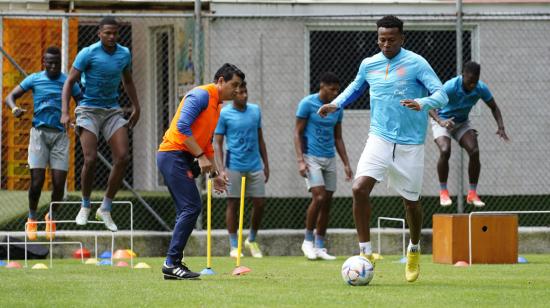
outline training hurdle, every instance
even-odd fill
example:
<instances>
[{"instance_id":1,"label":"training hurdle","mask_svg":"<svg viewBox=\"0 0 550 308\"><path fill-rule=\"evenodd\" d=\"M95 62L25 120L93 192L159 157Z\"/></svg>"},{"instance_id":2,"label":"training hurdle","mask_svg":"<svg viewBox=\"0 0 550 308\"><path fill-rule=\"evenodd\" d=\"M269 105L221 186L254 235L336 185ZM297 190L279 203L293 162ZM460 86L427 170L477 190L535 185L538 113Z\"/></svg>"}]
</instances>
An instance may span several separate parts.
<instances>
[{"instance_id":1,"label":"training hurdle","mask_svg":"<svg viewBox=\"0 0 550 308\"><path fill-rule=\"evenodd\" d=\"M381 221L383 220L390 221L394 221L401 222L402 224L402 248L403 256L407 255L406 254L405 241L406 232L405 227L405 219L388 217L378 217L377 222L377 228L378 250L378 254L381 255Z\"/></svg>"},{"instance_id":2,"label":"training hurdle","mask_svg":"<svg viewBox=\"0 0 550 308\"><path fill-rule=\"evenodd\" d=\"M133 253L133 203L129 201L113 201L112 204L114 205L118 204L122 205L124 204L130 206L130 249ZM44 244L50 244L50 267L53 267L53 244L69 243L73 244L80 243L82 249L82 242L54 242L50 236L50 242L33 242L31 243ZM56 204L63 205L68 205L75 204L79 205L82 203L79 201L56 201L50 203L49 209L50 213L52 210L52 206ZM28 266L27 261L27 243L28 241L27 236L27 227L28 221L25 224L24 246L25 264L24 268ZM114 248L114 238L116 232L111 232L111 266L114 266L113 258ZM55 220L51 223L61 224L65 224L72 223L76 224L76 220L61 220L57 221ZM98 255L97 246L97 235L98 234L94 235L95 241L95 255L97 260ZM87 223L94 224L105 224L101 221L95 221L91 220ZM133 254L130 254L130 268L134 268L133 263ZM45 224L48 222L42 221L37 221L36 224ZM90 204L101 204L101 201L94 201ZM8 254L9 252L9 240L8 242ZM64 231L59 231L58 235ZM83 261L83 257L81 256L81 257Z\"/></svg>"},{"instance_id":3,"label":"training hurdle","mask_svg":"<svg viewBox=\"0 0 550 308\"><path fill-rule=\"evenodd\" d=\"M472 264L472 254L473 256L472 249L472 218L474 215L479 216L477 215L498 214L546 214L550 213L550 211L482 211L478 212L473 212L469 213L468 218L468 225L469 259L469 266L473 265Z\"/></svg>"}]
</instances>

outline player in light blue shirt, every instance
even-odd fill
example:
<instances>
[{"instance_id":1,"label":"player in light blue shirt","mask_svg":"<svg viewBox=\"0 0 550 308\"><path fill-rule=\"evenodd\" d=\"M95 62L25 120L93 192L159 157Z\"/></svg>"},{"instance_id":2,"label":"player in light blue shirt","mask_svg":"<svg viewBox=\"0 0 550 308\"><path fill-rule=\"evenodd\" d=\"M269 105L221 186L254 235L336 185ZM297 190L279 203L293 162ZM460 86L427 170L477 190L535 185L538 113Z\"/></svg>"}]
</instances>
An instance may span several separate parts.
<instances>
[{"instance_id":1,"label":"player in light blue shirt","mask_svg":"<svg viewBox=\"0 0 550 308\"><path fill-rule=\"evenodd\" d=\"M508 142L508 137L505 130L501 113L487 85L479 79L480 75L480 64L471 61L464 64L462 74L446 82L443 87L449 98L449 103L441 109L429 111L432 118L432 130L435 142L439 148L440 154L437 165L437 170L440 183L440 205L446 207L452 204L447 187L447 182L449 170L449 160L451 152L451 138L455 139L461 147L465 149L469 156L469 164L468 168L470 188L466 200L467 204L471 204L477 207L482 207L486 205L481 200L477 193L477 187L480 171L479 150L477 138L477 132L472 126L468 118L471 109L481 98L490 109L498 127L496 134L502 139Z\"/></svg>"},{"instance_id":2,"label":"player in light blue shirt","mask_svg":"<svg viewBox=\"0 0 550 308\"><path fill-rule=\"evenodd\" d=\"M369 197L377 181L382 181L387 176L389 185L403 197L411 239L408 249L405 275L407 281L412 282L418 278L420 251L419 243L422 224L422 210L419 201L422 184L424 153L424 145L428 116L428 110L442 107L447 103L448 98L439 79L427 61L419 55L404 48L403 22L395 16L386 16L377 21L378 44L381 52L365 59L361 64L355 80L331 104L321 107L319 114L325 115L351 103L356 99L368 88L370 92L371 118L369 138L358 164L356 176L353 185L353 212L359 239L360 253L374 262L370 240L369 224L371 213Z\"/></svg>"},{"instance_id":3,"label":"player in light blue shirt","mask_svg":"<svg viewBox=\"0 0 550 308\"><path fill-rule=\"evenodd\" d=\"M337 167L335 155L335 148L344 164L344 169L347 181L351 180L353 175L342 136L342 128L343 110L339 110L324 117L320 116L317 112L321 106L328 104L338 95L340 88L340 81L335 74L328 72L320 75L320 92L304 97L298 105L296 113L296 122L294 134L294 140L299 172L301 176L305 178L308 191L313 195L306 214L306 223L305 237L301 247L306 258L310 260L320 259L325 260L335 260L334 256L328 254L324 240L329 219L329 212L333 194L337 185Z\"/></svg>"},{"instance_id":4,"label":"player in light blue shirt","mask_svg":"<svg viewBox=\"0 0 550 308\"><path fill-rule=\"evenodd\" d=\"M95 174L95 168L98 138L101 133L110 146L113 159L113 165L101 207L96 211L96 219L102 220L110 231L117 231L117 227L111 216L112 201L122 183L129 160L129 148L128 129L133 128L139 119L140 109L135 86L132 78L130 54L128 48L122 46L117 43L119 26L118 22L112 17L105 17L100 21L98 34L100 41L81 50L77 55L63 89L61 122L68 130L69 124L69 91L76 81L81 80L84 87L82 103L76 108L76 130L79 135L84 155L84 162L81 174L82 200L82 205L76 220L77 225L86 225L91 210L90 203L90 197ZM118 102L120 80L122 82L132 105L132 113L126 121Z\"/></svg>"},{"instance_id":5,"label":"player in light blue shirt","mask_svg":"<svg viewBox=\"0 0 550 308\"><path fill-rule=\"evenodd\" d=\"M61 73L61 52L59 48L51 46L46 49L43 58L44 71L34 73L28 76L6 96L6 103L11 109L15 117L20 118L27 111L17 106L15 102L27 91L32 90L33 96L33 115L28 148L28 161L31 179L31 184L29 188L29 211L27 229L27 237L31 240L36 240L37 220L37 207L44 184L47 166L51 171L53 188L51 198L52 202L62 200L68 168L69 154L69 139L63 126L60 122L61 112L61 95L64 82L67 78L65 74ZM46 238L53 238L55 233L55 223L51 222L58 207L54 205L51 213L46 213ZM79 87L76 83L72 88L71 95L76 100L80 99L81 92Z\"/></svg>"},{"instance_id":6,"label":"player in light blue shirt","mask_svg":"<svg viewBox=\"0 0 550 308\"><path fill-rule=\"evenodd\" d=\"M230 242L230 257L237 257L237 233L238 221L237 217L241 188L241 178L246 176L246 196L251 197L253 208L251 216L251 227L248 237L245 242L245 247L250 250L251 256L262 259L263 255L256 239L257 234L261 224L265 200L265 185L269 178L269 165L267 152L262 132L261 111L258 105L249 103L246 82L243 81L232 103L222 108L215 132L215 144L217 149L215 153L218 161L223 166L221 174L230 181L227 190L227 200L226 221ZM223 153L224 136L226 145L225 160Z\"/></svg>"}]
</instances>

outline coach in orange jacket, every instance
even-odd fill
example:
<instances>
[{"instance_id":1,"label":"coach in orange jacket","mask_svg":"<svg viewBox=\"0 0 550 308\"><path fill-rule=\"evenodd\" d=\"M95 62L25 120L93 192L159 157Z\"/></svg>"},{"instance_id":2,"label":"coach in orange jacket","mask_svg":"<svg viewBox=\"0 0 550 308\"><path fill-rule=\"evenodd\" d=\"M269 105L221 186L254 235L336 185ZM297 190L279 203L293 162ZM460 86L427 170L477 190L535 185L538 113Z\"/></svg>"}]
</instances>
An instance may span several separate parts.
<instances>
[{"instance_id":1,"label":"coach in orange jacket","mask_svg":"<svg viewBox=\"0 0 550 308\"><path fill-rule=\"evenodd\" d=\"M214 176L214 189L218 191L225 191L226 180L218 174L215 164L212 140L220 113L223 101L233 99L239 86L245 78L245 74L234 65L226 63L215 74L214 83L197 87L188 92L181 102L169 127L165 133L157 154L157 165L175 203L176 211L176 222L165 262L162 269L164 279L191 279L196 278L201 274L193 272L182 262L184 249L188 239L192 232L202 208L202 204L199 192L194 181L193 164L196 159L201 173L208 173Z\"/></svg>"}]
</instances>

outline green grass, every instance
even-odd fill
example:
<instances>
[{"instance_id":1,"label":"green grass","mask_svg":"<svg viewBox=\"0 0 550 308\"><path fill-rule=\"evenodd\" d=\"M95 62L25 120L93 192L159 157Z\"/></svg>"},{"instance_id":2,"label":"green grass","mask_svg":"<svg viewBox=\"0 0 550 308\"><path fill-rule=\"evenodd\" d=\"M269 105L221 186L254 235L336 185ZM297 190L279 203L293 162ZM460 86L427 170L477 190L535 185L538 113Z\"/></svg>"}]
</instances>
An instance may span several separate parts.
<instances>
[{"instance_id":1,"label":"green grass","mask_svg":"<svg viewBox=\"0 0 550 308\"><path fill-rule=\"evenodd\" d=\"M248 307L269 306L273 307L296 306L306 307L349 306L434 307L503 306L542 307L550 303L550 257L546 255L526 255L529 264L505 265L474 265L471 269L431 263L431 256L423 256L420 279L413 284L404 281L404 265L397 262L398 256L388 257L377 264L374 280L367 287L352 287L344 284L340 276L340 267L345 257L332 262L308 262L302 257L269 257L259 260L248 257L242 259L242 264L251 268L252 272L245 276L237 277L230 274L234 266L233 260L229 258L214 258L213 268L218 274L196 281L164 281L160 273L161 258L142 258L137 261L149 263L153 269L139 270L82 265L74 260L54 260L54 267L48 270L14 269L0 268L0 298L4 307L36 306L60 307L75 306L94 307L129 307L133 306L152 307L196 307L201 306L218 307L233 306ZM192 257L186 259L192 269L198 270L203 269L205 258Z\"/></svg>"}]
</instances>

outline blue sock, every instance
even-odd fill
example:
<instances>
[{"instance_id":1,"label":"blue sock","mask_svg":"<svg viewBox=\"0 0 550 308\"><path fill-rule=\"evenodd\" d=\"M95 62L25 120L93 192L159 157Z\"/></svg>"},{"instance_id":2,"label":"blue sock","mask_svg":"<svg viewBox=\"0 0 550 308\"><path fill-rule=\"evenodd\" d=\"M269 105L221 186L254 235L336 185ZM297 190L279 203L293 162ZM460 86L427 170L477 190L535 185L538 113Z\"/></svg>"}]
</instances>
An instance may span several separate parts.
<instances>
[{"instance_id":1,"label":"blue sock","mask_svg":"<svg viewBox=\"0 0 550 308\"><path fill-rule=\"evenodd\" d=\"M229 233L230 244L231 248L237 248L238 246L238 244L237 233Z\"/></svg>"},{"instance_id":2,"label":"blue sock","mask_svg":"<svg viewBox=\"0 0 550 308\"><path fill-rule=\"evenodd\" d=\"M256 238L257 232L257 230L251 229L250 229L248 237L248 241L250 242L254 242Z\"/></svg>"},{"instance_id":3,"label":"blue sock","mask_svg":"<svg viewBox=\"0 0 550 308\"><path fill-rule=\"evenodd\" d=\"M36 210L30 209L29 210L28 218L31 219L36 220L37 215Z\"/></svg>"},{"instance_id":4,"label":"blue sock","mask_svg":"<svg viewBox=\"0 0 550 308\"><path fill-rule=\"evenodd\" d=\"M101 208L101 210L107 212L111 212L112 208L112 199L109 198L105 196L102 203Z\"/></svg>"},{"instance_id":5,"label":"blue sock","mask_svg":"<svg viewBox=\"0 0 550 308\"><path fill-rule=\"evenodd\" d=\"M310 242L314 241L314 237L313 230L308 230L306 229L305 235L305 239L306 241L310 241Z\"/></svg>"},{"instance_id":6,"label":"blue sock","mask_svg":"<svg viewBox=\"0 0 550 308\"><path fill-rule=\"evenodd\" d=\"M169 257L167 257L165 261L166 265L169 267L173 267L175 265L171 258Z\"/></svg>"},{"instance_id":7,"label":"blue sock","mask_svg":"<svg viewBox=\"0 0 550 308\"><path fill-rule=\"evenodd\" d=\"M446 182L444 183L440 183L440 190L447 190L447 184Z\"/></svg>"},{"instance_id":8,"label":"blue sock","mask_svg":"<svg viewBox=\"0 0 550 308\"><path fill-rule=\"evenodd\" d=\"M323 236L316 234L315 237L315 247L318 248L324 248L324 236Z\"/></svg>"},{"instance_id":9,"label":"blue sock","mask_svg":"<svg viewBox=\"0 0 550 308\"><path fill-rule=\"evenodd\" d=\"M469 184L470 190L475 191L476 191L477 187L477 184L471 183Z\"/></svg>"},{"instance_id":10,"label":"blue sock","mask_svg":"<svg viewBox=\"0 0 550 308\"><path fill-rule=\"evenodd\" d=\"M84 208L90 208L91 206L91 202L89 197L82 197L82 201L81 206Z\"/></svg>"}]
</instances>

